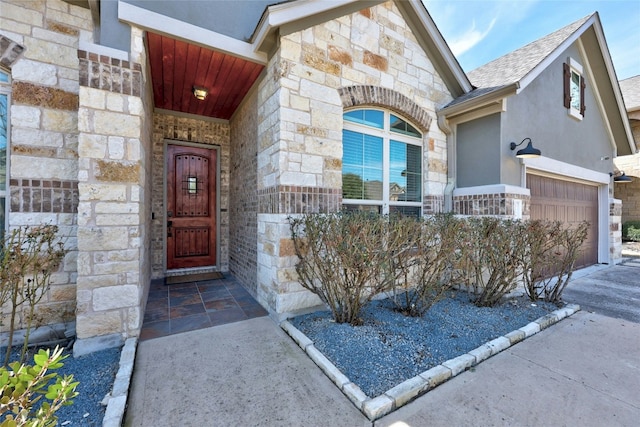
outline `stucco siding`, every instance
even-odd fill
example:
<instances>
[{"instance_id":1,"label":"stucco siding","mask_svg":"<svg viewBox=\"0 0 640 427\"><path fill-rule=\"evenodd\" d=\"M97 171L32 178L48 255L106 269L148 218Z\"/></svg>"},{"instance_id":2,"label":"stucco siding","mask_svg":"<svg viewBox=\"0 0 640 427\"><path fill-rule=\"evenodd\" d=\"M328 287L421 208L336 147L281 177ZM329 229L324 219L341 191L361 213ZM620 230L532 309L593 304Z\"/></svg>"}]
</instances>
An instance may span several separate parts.
<instances>
[{"instance_id":1,"label":"stucco siding","mask_svg":"<svg viewBox=\"0 0 640 427\"><path fill-rule=\"evenodd\" d=\"M456 180L457 188L496 184L500 183L500 114L493 114L470 122L461 123L457 128L457 135L456 154L457 164L456 171L457 175Z\"/></svg>"}]
</instances>

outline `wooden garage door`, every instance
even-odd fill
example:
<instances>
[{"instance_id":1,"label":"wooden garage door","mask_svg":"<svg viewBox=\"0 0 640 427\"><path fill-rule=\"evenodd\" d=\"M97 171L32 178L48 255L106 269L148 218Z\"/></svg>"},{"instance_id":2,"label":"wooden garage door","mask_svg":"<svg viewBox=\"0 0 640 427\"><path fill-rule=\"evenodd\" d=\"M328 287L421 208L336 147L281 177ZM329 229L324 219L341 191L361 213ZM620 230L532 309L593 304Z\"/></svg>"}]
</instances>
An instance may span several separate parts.
<instances>
[{"instance_id":1,"label":"wooden garage door","mask_svg":"<svg viewBox=\"0 0 640 427\"><path fill-rule=\"evenodd\" d=\"M555 179L547 177L527 174L527 186L531 192L530 218L535 219L558 220L570 226L578 223L583 220L588 221L590 225L587 239L583 245L580 255L576 262L575 268L587 266L598 263L598 190L597 186Z\"/></svg>"}]
</instances>

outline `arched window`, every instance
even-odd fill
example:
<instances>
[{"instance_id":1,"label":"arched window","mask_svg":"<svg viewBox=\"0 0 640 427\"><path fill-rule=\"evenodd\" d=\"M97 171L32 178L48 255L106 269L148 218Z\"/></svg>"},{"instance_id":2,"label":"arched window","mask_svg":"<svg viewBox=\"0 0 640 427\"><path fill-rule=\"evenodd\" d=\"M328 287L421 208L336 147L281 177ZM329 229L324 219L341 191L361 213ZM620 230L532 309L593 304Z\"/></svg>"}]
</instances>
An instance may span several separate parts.
<instances>
[{"instance_id":1,"label":"arched window","mask_svg":"<svg viewBox=\"0 0 640 427\"><path fill-rule=\"evenodd\" d=\"M6 225L6 216L7 180L8 170L7 166L8 152L9 124L9 97L11 87L9 73L0 68L0 237L4 236L4 232Z\"/></svg>"},{"instance_id":2,"label":"arched window","mask_svg":"<svg viewBox=\"0 0 640 427\"><path fill-rule=\"evenodd\" d=\"M343 208L367 210L384 214L397 213L420 217L422 209L422 134L406 120L391 112L377 109L356 109L344 113L342 182L343 194Z\"/></svg>"}]
</instances>

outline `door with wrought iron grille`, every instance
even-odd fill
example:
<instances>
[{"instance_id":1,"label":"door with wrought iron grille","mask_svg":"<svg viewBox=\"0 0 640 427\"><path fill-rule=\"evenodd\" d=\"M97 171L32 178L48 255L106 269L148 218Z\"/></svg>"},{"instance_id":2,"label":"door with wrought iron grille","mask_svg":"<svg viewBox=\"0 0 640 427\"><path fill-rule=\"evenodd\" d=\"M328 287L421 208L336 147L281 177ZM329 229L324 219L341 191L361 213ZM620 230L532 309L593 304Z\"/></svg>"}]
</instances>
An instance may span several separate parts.
<instances>
[{"instance_id":1,"label":"door with wrought iron grille","mask_svg":"<svg viewBox=\"0 0 640 427\"><path fill-rule=\"evenodd\" d=\"M217 153L216 149L210 149L173 145L167 145L167 210L166 214L167 224L167 269L175 269L217 265L216 254L216 216L217 208L216 203Z\"/></svg>"}]
</instances>

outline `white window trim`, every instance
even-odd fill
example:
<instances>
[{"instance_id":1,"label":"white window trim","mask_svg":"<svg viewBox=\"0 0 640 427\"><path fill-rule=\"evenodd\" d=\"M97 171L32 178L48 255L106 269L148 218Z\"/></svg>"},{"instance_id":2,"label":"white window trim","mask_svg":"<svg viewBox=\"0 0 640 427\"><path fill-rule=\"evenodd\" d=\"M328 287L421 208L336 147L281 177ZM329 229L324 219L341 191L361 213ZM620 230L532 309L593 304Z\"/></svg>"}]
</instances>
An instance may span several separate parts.
<instances>
[{"instance_id":1,"label":"white window trim","mask_svg":"<svg viewBox=\"0 0 640 427\"><path fill-rule=\"evenodd\" d=\"M368 107L364 106L343 111L346 113L350 111L363 110L374 110L384 112L384 128L382 129L364 125L343 119L344 130L348 130L360 133L382 137L383 141L383 157L382 161L383 175L383 189L382 200L352 199L342 199L342 205L357 205L380 206L382 214L385 215L389 213L390 205L397 206L418 207L421 217L423 212L424 186L425 173L424 162L424 133L420 138L407 136L400 133L392 132L390 128L390 114L395 115L418 129L416 125L398 113L385 109ZM420 201L416 202L396 201L390 204L389 195L390 141L392 140L421 147L421 188Z\"/></svg>"},{"instance_id":2,"label":"white window trim","mask_svg":"<svg viewBox=\"0 0 640 427\"><path fill-rule=\"evenodd\" d=\"M568 62L570 71L569 80L569 87L571 88L572 81L572 77L573 73L577 73L580 78L580 80L584 79L584 75L583 68L574 58L568 57ZM580 112L580 108L577 109L573 107L573 102L570 101L570 106L567 110L568 115L576 119L581 121L584 117ZM578 90L580 94L580 86ZM580 102L584 102L584 100L580 100Z\"/></svg>"}]
</instances>

